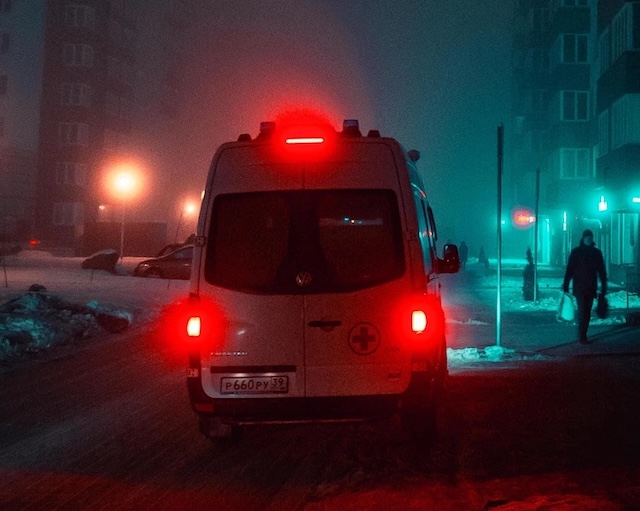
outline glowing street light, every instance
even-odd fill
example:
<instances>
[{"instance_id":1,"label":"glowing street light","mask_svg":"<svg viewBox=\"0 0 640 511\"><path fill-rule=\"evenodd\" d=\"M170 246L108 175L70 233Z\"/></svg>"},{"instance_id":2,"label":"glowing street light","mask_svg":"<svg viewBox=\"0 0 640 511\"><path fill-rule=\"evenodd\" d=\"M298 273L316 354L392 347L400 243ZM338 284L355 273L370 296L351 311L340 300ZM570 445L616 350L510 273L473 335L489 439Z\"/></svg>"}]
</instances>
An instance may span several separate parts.
<instances>
[{"instance_id":1,"label":"glowing street light","mask_svg":"<svg viewBox=\"0 0 640 511\"><path fill-rule=\"evenodd\" d=\"M189 216L193 214L197 209L195 204L190 201L186 201L181 208L180 213L179 219L177 225L174 241L175 244L177 241L182 222L183 218L185 215Z\"/></svg>"},{"instance_id":2,"label":"glowing street light","mask_svg":"<svg viewBox=\"0 0 640 511\"><path fill-rule=\"evenodd\" d=\"M126 201L133 196L136 186L135 169L127 166L123 166L116 169L113 175L112 187L114 194L122 200L122 211L120 235L120 259L122 260L124 256L124 239L125 223Z\"/></svg>"}]
</instances>

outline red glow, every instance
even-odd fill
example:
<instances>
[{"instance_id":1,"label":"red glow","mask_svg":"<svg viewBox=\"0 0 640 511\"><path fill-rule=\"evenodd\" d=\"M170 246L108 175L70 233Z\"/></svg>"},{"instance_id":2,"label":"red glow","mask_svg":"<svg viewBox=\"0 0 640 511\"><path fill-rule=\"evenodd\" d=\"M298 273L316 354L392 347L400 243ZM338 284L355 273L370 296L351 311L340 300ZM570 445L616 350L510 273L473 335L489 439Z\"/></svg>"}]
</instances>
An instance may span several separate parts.
<instances>
[{"instance_id":1,"label":"red glow","mask_svg":"<svg viewBox=\"0 0 640 511\"><path fill-rule=\"evenodd\" d=\"M402 302L396 309L396 316L399 321L399 326L402 336L410 342L412 347L418 350L432 348L444 335L444 313L441 306L440 300L433 294L425 294L412 296Z\"/></svg>"},{"instance_id":2,"label":"red glow","mask_svg":"<svg viewBox=\"0 0 640 511\"><path fill-rule=\"evenodd\" d=\"M300 138L288 138L284 141L288 144L319 144L324 142L324 138L320 137L304 137Z\"/></svg>"},{"instance_id":3,"label":"red glow","mask_svg":"<svg viewBox=\"0 0 640 511\"><path fill-rule=\"evenodd\" d=\"M531 226L535 221L535 216L533 212L529 209L524 207L519 207L521 208L514 209L512 213L512 220L515 227L522 228L526 228Z\"/></svg>"},{"instance_id":4,"label":"red glow","mask_svg":"<svg viewBox=\"0 0 640 511\"><path fill-rule=\"evenodd\" d=\"M209 347L218 343L224 334L226 327L226 323L221 308L211 300L197 297L186 297L166 307L159 321L158 328L166 344L165 348L175 355L184 357L191 352L199 352L204 346Z\"/></svg>"},{"instance_id":5,"label":"red glow","mask_svg":"<svg viewBox=\"0 0 640 511\"><path fill-rule=\"evenodd\" d=\"M325 124L295 123L283 126L276 124L276 136L278 141L278 145L285 151L287 155L293 158L319 158L328 155L331 151L336 135L335 129Z\"/></svg>"},{"instance_id":6,"label":"red glow","mask_svg":"<svg viewBox=\"0 0 640 511\"><path fill-rule=\"evenodd\" d=\"M275 120L277 127L287 128L295 126L322 126L331 130L335 130L333 121L324 113L314 109L306 108L291 108L276 115Z\"/></svg>"},{"instance_id":7,"label":"red glow","mask_svg":"<svg viewBox=\"0 0 640 511\"><path fill-rule=\"evenodd\" d=\"M411 318L412 326L412 331L417 334L423 333L426 329L428 324L428 320L425 311L421 310L413 310L412 313L412 320Z\"/></svg>"},{"instance_id":8,"label":"red glow","mask_svg":"<svg viewBox=\"0 0 640 511\"><path fill-rule=\"evenodd\" d=\"M34 247L40 244L40 241L35 239L32 239L29 241L29 245L32 247Z\"/></svg>"}]
</instances>

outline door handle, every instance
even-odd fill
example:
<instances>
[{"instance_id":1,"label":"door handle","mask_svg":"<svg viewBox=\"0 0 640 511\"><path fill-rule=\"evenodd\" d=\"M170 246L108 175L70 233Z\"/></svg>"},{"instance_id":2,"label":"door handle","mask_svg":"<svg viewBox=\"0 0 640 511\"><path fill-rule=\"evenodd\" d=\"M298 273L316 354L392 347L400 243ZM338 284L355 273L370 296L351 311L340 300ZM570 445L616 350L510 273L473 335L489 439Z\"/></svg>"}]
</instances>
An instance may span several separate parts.
<instances>
[{"instance_id":1,"label":"door handle","mask_svg":"<svg viewBox=\"0 0 640 511\"><path fill-rule=\"evenodd\" d=\"M315 320L310 322L309 321L308 326L312 327L325 328L332 328L337 327L342 325L342 322L338 320Z\"/></svg>"}]
</instances>

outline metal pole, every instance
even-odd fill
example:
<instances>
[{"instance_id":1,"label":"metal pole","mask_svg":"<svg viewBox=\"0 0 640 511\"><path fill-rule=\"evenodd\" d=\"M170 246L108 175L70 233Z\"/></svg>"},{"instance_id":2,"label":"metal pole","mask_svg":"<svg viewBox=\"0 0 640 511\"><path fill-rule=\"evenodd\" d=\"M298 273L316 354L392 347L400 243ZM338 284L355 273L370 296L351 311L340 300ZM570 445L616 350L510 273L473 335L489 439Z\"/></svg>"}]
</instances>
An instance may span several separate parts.
<instances>
[{"instance_id":1,"label":"metal pole","mask_svg":"<svg viewBox=\"0 0 640 511\"><path fill-rule=\"evenodd\" d=\"M182 217L183 219L184 208L181 208L181 210L178 222L174 239L174 243L177 243L178 236L181 225Z\"/></svg>"},{"instance_id":2,"label":"metal pole","mask_svg":"<svg viewBox=\"0 0 640 511\"><path fill-rule=\"evenodd\" d=\"M497 270L497 295L496 318L496 345L501 346L501 290L502 268L502 182L503 160L503 151L504 127L502 122L498 128L497 139L497 229L498 247Z\"/></svg>"},{"instance_id":3,"label":"metal pole","mask_svg":"<svg viewBox=\"0 0 640 511\"><path fill-rule=\"evenodd\" d=\"M3 264L4 272L5 287L8 288L8 279L7 274L5 257L2 257L1 259Z\"/></svg>"},{"instance_id":4,"label":"metal pole","mask_svg":"<svg viewBox=\"0 0 640 511\"><path fill-rule=\"evenodd\" d=\"M125 222L125 218L126 200L123 199L122 208L121 230L120 235L120 257L122 263L124 256L124 242Z\"/></svg>"},{"instance_id":5,"label":"metal pole","mask_svg":"<svg viewBox=\"0 0 640 511\"><path fill-rule=\"evenodd\" d=\"M539 207L540 185L540 169L539 166L536 170L536 182L535 213L534 211L535 218L534 241L534 252L533 256L534 260L534 287L533 294L534 302L538 301L537 290L538 292L538 249L539 227Z\"/></svg>"}]
</instances>

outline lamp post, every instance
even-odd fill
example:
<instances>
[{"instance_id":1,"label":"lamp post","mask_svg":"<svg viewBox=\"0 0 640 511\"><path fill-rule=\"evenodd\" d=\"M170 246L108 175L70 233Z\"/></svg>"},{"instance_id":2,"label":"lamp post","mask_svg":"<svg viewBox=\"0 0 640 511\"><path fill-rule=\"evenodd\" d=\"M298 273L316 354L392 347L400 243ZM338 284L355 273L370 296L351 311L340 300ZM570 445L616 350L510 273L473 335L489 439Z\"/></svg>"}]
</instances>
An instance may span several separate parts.
<instances>
[{"instance_id":1,"label":"lamp post","mask_svg":"<svg viewBox=\"0 0 640 511\"><path fill-rule=\"evenodd\" d=\"M120 235L120 260L122 261L124 257L124 235L125 229L126 207L126 202L127 198L133 191L135 184L134 178L132 173L125 169L120 169L115 176L114 183L116 192L122 197L122 211Z\"/></svg>"},{"instance_id":2,"label":"lamp post","mask_svg":"<svg viewBox=\"0 0 640 511\"><path fill-rule=\"evenodd\" d=\"M177 243L179 233L181 226L182 220L185 214L190 215L195 212L196 208L195 204L191 202L185 202L181 208L174 239L174 243Z\"/></svg>"}]
</instances>

